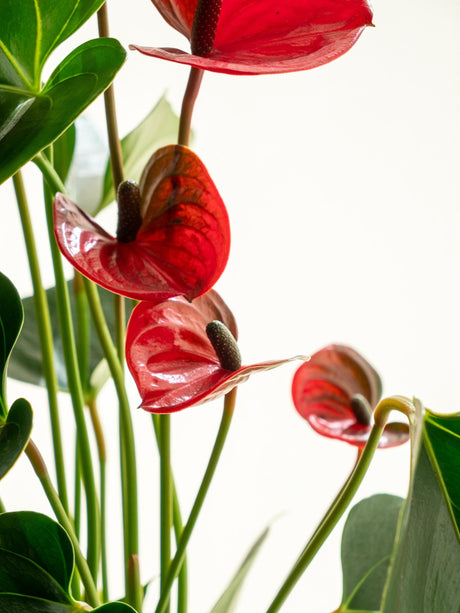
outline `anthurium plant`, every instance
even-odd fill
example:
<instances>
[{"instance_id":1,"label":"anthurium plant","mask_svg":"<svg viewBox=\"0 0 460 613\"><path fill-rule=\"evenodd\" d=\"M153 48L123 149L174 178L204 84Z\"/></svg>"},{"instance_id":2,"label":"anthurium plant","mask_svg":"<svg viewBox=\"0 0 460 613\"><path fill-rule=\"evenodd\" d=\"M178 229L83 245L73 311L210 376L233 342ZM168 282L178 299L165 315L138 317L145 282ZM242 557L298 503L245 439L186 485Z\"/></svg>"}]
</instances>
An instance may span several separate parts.
<instances>
[{"instance_id":1,"label":"anthurium plant","mask_svg":"<svg viewBox=\"0 0 460 613\"><path fill-rule=\"evenodd\" d=\"M217 72L229 79L313 70L342 56L372 32L373 12L367 0L152 0L150 10L165 21L175 42L178 33L185 37L185 49L132 42L127 48L109 34L109 3L101 0L0 0L0 183L12 182L27 253L34 296L20 297L13 279L0 272L0 478L13 473L17 459L26 456L55 516L39 513L36 509L10 510L8 496L2 497L0 519L0 613L71 613L94 610L103 613L187 613L189 602L187 549L215 475L234 414L238 413L237 388L251 385L263 375L268 387L272 368L292 369L292 388L286 390L286 405L323 440L326 450L334 438L355 449L355 466L327 509L310 494L323 518L299 537L297 557L285 568L276 557L269 562L279 575L278 587L267 585L257 611L291 611L289 597L339 520L346 517L342 541L343 596L334 613L458 613L460 609L460 414L438 414L425 408L418 398L384 394L380 374L356 348L337 342L320 347L301 346L293 357L262 356L256 364L246 360L238 345L237 319L216 287L233 250L247 250L247 261L254 257L253 247L231 241L232 213L205 161L194 151L191 129L193 112L205 71ZM149 64L190 71L178 117L165 98L152 101L153 110L124 139L119 137L113 82L129 54ZM174 473L171 425L210 401L223 404L220 425L195 497L185 514L181 502L181 483ZM110 152L100 194L91 206L70 187L76 141L81 137L78 117L102 94ZM410 444L410 482L406 499L384 492L351 504L377 451ZM30 192L22 167L34 165L43 184L42 202L55 283L45 290L40 251L31 217ZM155 483L159 513L158 539L145 547L155 559L156 576L146 577L140 514L139 484L147 477ZM238 597L264 542L270 539L270 526L248 543L248 552L212 609L212 613L238 612ZM34 428L45 412L24 398L7 398L8 377L46 388L53 453L34 443ZM139 414L150 416L153 448L158 455L159 475L152 479L149 466L138 465L139 447L133 424ZM107 436L99 416L102 411L118 422L119 465L117 486L107 476L105 445ZM121 489L120 540L108 532L107 517L113 510L113 487ZM72 35L94 21L100 35L73 48ZM109 555L108 541L120 548L122 582L109 581L119 558ZM117 404L104 408L104 389L113 386ZM117 220L115 231L106 225L109 205ZM290 158L284 154L279 161L280 178ZM127 8L127 20L135 19L136 1ZM61 406L70 400L73 427L67 427L70 413ZM0 249L0 268L9 255ZM276 279L263 293L276 292ZM266 176L266 188L278 178ZM310 466L323 462L311 456ZM70 448L76 461L67 461ZM151 95L145 78L145 97Z\"/></svg>"}]
</instances>

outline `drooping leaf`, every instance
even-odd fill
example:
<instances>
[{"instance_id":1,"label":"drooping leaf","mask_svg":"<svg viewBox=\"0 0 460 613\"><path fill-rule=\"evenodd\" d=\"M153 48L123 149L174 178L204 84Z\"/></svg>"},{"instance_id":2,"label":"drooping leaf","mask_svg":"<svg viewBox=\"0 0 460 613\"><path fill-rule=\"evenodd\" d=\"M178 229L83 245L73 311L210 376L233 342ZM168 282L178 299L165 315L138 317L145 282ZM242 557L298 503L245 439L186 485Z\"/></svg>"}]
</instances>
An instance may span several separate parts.
<instances>
[{"instance_id":1,"label":"drooping leaf","mask_svg":"<svg viewBox=\"0 0 460 613\"><path fill-rule=\"evenodd\" d=\"M10 470L24 449L29 439L32 428L32 410L29 403L23 399L17 399L12 406L9 412L5 423L0 426L0 480Z\"/></svg>"},{"instance_id":2,"label":"drooping leaf","mask_svg":"<svg viewBox=\"0 0 460 613\"><path fill-rule=\"evenodd\" d=\"M176 141L177 136L179 119L164 95L152 110L137 127L122 139L121 144L123 155L125 178L139 182L144 167L155 150ZM98 213L115 199L109 160L105 171L102 197L97 209L93 214Z\"/></svg>"},{"instance_id":3,"label":"drooping leaf","mask_svg":"<svg viewBox=\"0 0 460 613\"><path fill-rule=\"evenodd\" d=\"M109 37L88 41L76 49L59 64L44 87L38 92L31 90L20 96L16 92L12 92L0 83L0 112L3 103L9 105L12 111L0 127L0 184L43 149L59 137L74 121L81 112L101 93L107 88L124 61L126 54L119 42Z\"/></svg>"},{"instance_id":4,"label":"drooping leaf","mask_svg":"<svg viewBox=\"0 0 460 613\"><path fill-rule=\"evenodd\" d=\"M16 594L0 593L0 613L75 613L75 608L74 604L68 604L49 601L49 600Z\"/></svg>"},{"instance_id":5,"label":"drooping leaf","mask_svg":"<svg viewBox=\"0 0 460 613\"><path fill-rule=\"evenodd\" d=\"M238 597L249 572L269 532L268 526L260 535L254 543L222 595L212 609L210 613L232 613L235 609Z\"/></svg>"},{"instance_id":6,"label":"drooping leaf","mask_svg":"<svg viewBox=\"0 0 460 613\"><path fill-rule=\"evenodd\" d=\"M27 297L22 300L24 311L24 324L22 332L12 353L8 371L9 376L25 382L37 385L45 385L42 369L42 362L35 309L33 297ZM54 348L54 358L59 387L63 390L67 390L68 386L62 342L59 326L55 287L46 290L51 319ZM92 322L90 322L90 346L88 370L90 380L103 359L103 355ZM100 288L99 293L108 326L111 331L115 331L114 296L109 292ZM68 288L75 328L77 328L75 295L73 288L73 281L68 281ZM103 376L98 382L98 386L101 387L109 372L100 368L96 371ZM128 321L131 310L131 303L126 301L126 317ZM85 380L83 385L90 387L89 381Z\"/></svg>"},{"instance_id":7,"label":"drooping leaf","mask_svg":"<svg viewBox=\"0 0 460 613\"><path fill-rule=\"evenodd\" d=\"M342 603L339 612L344 613L355 611L379 611L381 600L393 549L398 520L403 502L402 498L385 494L379 494L359 502L350 512L343 530L341 555L342 559L343 583Z\"/></svg>"},{"instance_id":8,"label":"drooping leaf","mask_svg":"<svg viewBox=\"0 0 460 613\"><path fill-rule=\"evenodd\" d=\"M6 381L7 367L11 353L17 339L23 323L23 311L20 297L15 287L9 279L0 272L0 423L5 420L8 411L6 397Z\"/></svg>"},{"instance_id":9,"label":"drooping leaf","mask_svg":"<svg viewBox=\"0 0 460 613\"><path fill-rule=\"evenodd\" d=\"M439 442L437 434L433 435L433 416L428 414L427 420L416 418L412 433L412 464L410 490L406 500L398 529L394 553L384 592L381 611L385 613L393 613L398 610L407 613L451 613L460 611L460 591L458 587L460 576L460 545L458 537L458 529L452 513L451 500L445 489L445 481L438 459ZM460 445L457 444L455 454L460 454ZM436 441L434 446L430 443L432 438ZM450 437L450 431L445 436Z\"/></svg>"}]
</instances>

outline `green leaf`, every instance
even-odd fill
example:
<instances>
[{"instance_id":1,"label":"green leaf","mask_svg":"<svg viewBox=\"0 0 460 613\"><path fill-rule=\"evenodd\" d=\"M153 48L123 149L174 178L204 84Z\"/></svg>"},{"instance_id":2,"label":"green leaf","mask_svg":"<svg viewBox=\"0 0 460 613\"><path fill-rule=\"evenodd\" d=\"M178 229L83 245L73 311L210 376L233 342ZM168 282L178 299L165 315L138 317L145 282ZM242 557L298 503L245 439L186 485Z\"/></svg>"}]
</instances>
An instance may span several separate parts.
<instances>
[{"instance_id":1,"label":"green leaf","mask_svg":"<svg viewBox=\"0 0 460 613\"><path fill-rule=\"evenodd\" d=\"M380 610L380 605L394 543L398 519L403 502L402 498L385 494L378 494L359 502L350 512L343 530L341 555L342 559L343 579L343 590L342 603L339 609L341 613L356 611L376 611Z\"/></svg>"},{"instance_id":2,"label":"green leaf","mask_svg":"<svg viewBox=\"0 0 460 613\"><path fill-rule=\"evenodd\" d=\"M238 597L248 574L263 543L267 537L269 532L269 527L267 527L258 538L253 545L243 561L224 592L212 609L210 613L230 613L234 611L236 606Z\"/></svg>"},{"instance_id":3,"label":"green leaf","mask_svg":"<svg viewBox=\"0 0 460 613\"><path fill-rule=\"evenodd\" d=\"M76 610L73 604L67 604L52 602L48 600L41 599L28 596L24 596L16 594L0 594L0 613L75 613Z\"/></svg>"},{"instance_id":4,"label":"green leaf","mask_svg":"<svg viewBox=\"0 0 460 613\"><path fill-rule=\"evenodd\" d=\"M42 372L42 362L35 309L33 297L28 297L22 300L24 311L24 325L20 336L11 356L8 371L9 376L25 382L37 385L46 385ZM54 348L54 359L59 385L62 390L67 390L68 386L63 349L58 320L58 313L55 287L46 290L51 319ZM107 370L100 366L103 356L94 326L91 321L90 335L89 374L91 385L86 379L83 383L88 388L96 384L100 388L107 379L109 375ZM114 299L114 294L99 288L99 293L104 313L110 330L115 332ZM73 290L73 281L68 281L68 288L71 302L72 314L76 312L75 294ZM128 320L131 310L131 302L126 300L126 316ZM76 329L77 323L74 315L73 320ZM102 380L95 381L102 374Z\"/></svg>"},{"instance_id":5,"label":"green leaf","mask_svg":"<svg viewBox=\"0 0 460 613\"><path fill-rule=\"evenodd\" d=\"M76 49L62 61L53 73L44 88L38 93L29 92L28 97L24 98L13 92L4 89L0 82L0 113L4 102L13 109L13 113L0 127L0 184L62 134L91 102L109 86L125 59L126 52L116 39L102 38L88 41Z\"/></svg>"},{"instance_id":6,"label":"green leaf","mask_svg":"<svg viewBox=\"0 0 460 613\"><path fill-rule=\"evenodd\" d=\"M73 570L74 559L73 548L65 530L56 522L42 514L29 511L21 511L0 514L0 548L5 551L12 552L28 560L48 575L53 578L62 591L68 594L69 586ZM31 591L26 595L34 595Z\"/></svg>"},{"instance_id":7,"label":"green leaf","mask_svg":"<svg viewBox=\"0 0 460 613\"><path fill-rule=\"evenodd\" d=\"M127 179L139 182L142 171L152 154L161 147L176 141L179 123L179 119L164 95L153 109L135 129L123 138L121 142L125 175ZM110 162L108 160L105 173L102 198L95 213L99 212L115 199L110 166Z\"/></svg>"},{"instance_id":8,"label":"green leaf","mask_svg":"<svg viewBox=\"0 0 460 613\"><path fill-rule=\"evenodd\" d=\"M21 86L26 89L38 92L41 84L41 73L46 60L54 49L80 27L103 4L103 0L38 0L2 0L0 28L0 83Z\"/></svg>"},{"instance_id":9,"label":"green leaf","mask_svg":"<svg viewBox=\"0 0 460 613\"><path fill-rule=\"evenodd\" d=\"M433 433L433 427L438 428L438 424L434 424L433 414L428 414L426 420L417 418L413 436L412 463L412 475L409 492L402 514L392 561L382 603L382 613L394 613L398 611L406 613L458 613L460 609L460 592L458 585L460 562L460 546L458 538L458 527L453 519L451 499L447 493L445 485L445 477L440 467L439 456L441 441L449 439L457 427L457 423L438 439L439 432ZM460 446L457 441L449 453L460 455ZM436 440L434 447L431 439Z\"/></svg>"},{"instance_id":10,"label":"green leaf","mask_svg":"<svg viewBox=\"0 0 460 613\"><path fill-rule=\"evenodd\" d=\"M114 603L109 603L101 606L94 610L95 612L100 613L135 613L135 609L128 605L124 603L120 602L112 602Z\"/></svg>"},{"instance_id":11,"label":"green leaf","mask_svg":"<svg viewBox=\"0 0 460 613\"><path fill-rule=\"evenodd\" d=\"M32 428L32 410L29 403L23 399L18 399L12 406L8 414L6 422L0 428L0 480L10 470L24 449L29 439Z\"/></svg>"},{"instance_id":12,"label":"green leaf","mask_svg":"<svg viewBox=\"0 0 460 613\"><path fill-rule=\"evenodd\" d=\"M66 179L72 162L76 141L76 133L75 124L73 124L54 142L53 149L54 157L53 164L57 173L64 183Z\"/></svg>"},{"instance_id":13,"label":"green leaf","mask_svg":"<svg viewBox=\"0 0 460 613\"><path fill-rule=\"evenodd\" d=\"M6 377L7 367L11 352L17 339L23 323L23 311L20 297L15 287L6 276L0 273L0 294L1 298L0 305L0 424L5 420L8 411L6 397Z\"/></svg>"}]
</instances>

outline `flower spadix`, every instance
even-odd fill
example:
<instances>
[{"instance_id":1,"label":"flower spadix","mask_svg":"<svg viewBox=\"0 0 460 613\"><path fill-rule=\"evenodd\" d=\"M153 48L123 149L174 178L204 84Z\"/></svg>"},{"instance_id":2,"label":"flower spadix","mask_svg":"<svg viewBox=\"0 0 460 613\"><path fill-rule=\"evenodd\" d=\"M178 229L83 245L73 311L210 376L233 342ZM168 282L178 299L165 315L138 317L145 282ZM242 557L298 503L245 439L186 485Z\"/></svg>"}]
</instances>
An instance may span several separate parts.
<instances>
[{"instance_id":1,"label":"flower spadix","mask_svg":"<svg viewBox=\"0 0 460 613\"><path fill-rule=\"evenodd\" d=\"M141 302L134 309L128 324L126 343L126 358L128 366L138 388L142 401L140 407L152 413L171 413L220 396L246 380L254 372L268 370L290 360L269 361L242 367L239 351L236 345L237 331L233 315L222 299L213 289L191 302L179 297L158 303Z\"/></svg>"},{"instance_id":2,"label":"flower spadix","mask_svg":"<svg viewBox=\"0 0 460 613\"><path fill-rule=\"evenodd\" d=\"M119 223L116 237L110 235L64 194L57 194L54 205L55 234L60 250L78 271L105 288L130 298L162 300L172 296L183 295L191 299L205 292L213 286L225 268L230 248L230 229L226 208L202 161L188 148L176 144L159 149L152 157L144 170L138 190L131 182L122 183L118 191L119 209Z\"/></svg>"},{"instance_id":3,"label":"flower spadix","mask_svg":"<svg viewBox=\"0 0 460 613\"><path fill-rule=\"evenodd\" d=\"M372 427L372 413L381 396L382 388L380 377L373 367L355 349L342 345L330 345L313 354L309 362L302 364L296 372L292 383L292 394L295 407L301 416L305 418L314 430L324 436L345 441L360 448L364 447ZM379 443L379 447L389 447L398 445L407 441L409 437L408 424L395 422L387 424Z\"/></svg>"},{"instance_id":4,"label":"flower spadix","mask_svg":"<svg viewBox=\"0 0 460 613\"><path fill-rule=\"evenodd\" d=\"M151 0L167 22L191 42L191 54L175 48L154 48L135 45L130 47L151 56L190 65L201 69L230 74L255 74L282 73L310 69L334 60L352 47L366 26L372 24L372 13L367 0Z\"/></svg>"}]
</instances>

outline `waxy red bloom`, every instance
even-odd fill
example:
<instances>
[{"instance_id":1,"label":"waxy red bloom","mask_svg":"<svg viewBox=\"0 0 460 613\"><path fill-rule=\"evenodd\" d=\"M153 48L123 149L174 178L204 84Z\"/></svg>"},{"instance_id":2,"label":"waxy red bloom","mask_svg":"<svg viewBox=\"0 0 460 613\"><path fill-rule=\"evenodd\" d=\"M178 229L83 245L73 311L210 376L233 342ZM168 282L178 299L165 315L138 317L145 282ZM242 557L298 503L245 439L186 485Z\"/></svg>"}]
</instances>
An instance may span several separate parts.
<instances>
[{"instance_id":1,"label":"waxy red bloom","mask_svg":"<svg viewBox=\"0 0 460 613\"><path fill-rule=\"evenodd\" d=\"M345 441L360 448L364 447L370 432L372 412L381 397L382 388L380 378L372 366L355 349L342 345L330 345L315 353L308 362L301 365L294 377L292 387L292 394L295 407L301 416L305 418L315 431L324 436ZM395 422L387 425L379 443L379 447L392 447L403 443L409 439L409 429L407 424Z\"/></svg>"},{"instance_id":2,"label":"waxy red bloom","mask_svg":"<svg viewBox=\"0 0 460 613\"><path fill-rule=\"evenodd\" d=\"M133 234L125 231L117 238L110 235L64 194L57 194L54 205L55 234L60 250L77 270L106 289L133 299L163 300L172 296L183 295L191 299L205 292L213 286L225 268L230 248L230 232L228 216L223 202L203 163L189 148L173 144L156 151L144 170L140 184L141 207L138 227ZM124 211L123 218L129 217L129 212Z\"/></svg>"},{"instance_id":3,"label":"waxy red bloom","mask_svg":"<svg viewBox=\"0 0 460 613\"><path fill-rule=\"evenodd\" d=\"M215 398L230 391L234 387L245 381L253 372L271 369L290 360L267 361L249 366L240 366L234 371L224 368L206 332L207 325L216 320L223 323L236 339L237 334L235 321L231 312L217 293L212 290L190 303L179 297L159 303L142 302L135 307L128 324L126 343L126 358L129 369L134 378L142 399L141 408L154 413L171 413Z\"/></svg>"},{"instance_id":4,"label":"waxy red bloom","mask_svg":"<svg viewBox=\"0 0 460 613\"><path fill-rule=\"evenodd\" d=\"M311 69L334 60L350 49L357 40L365 27L372 24L372 12L366 0L208 0L209 11L198 11L195 23L194 18L198 0L151 0L167 22L191 41L192 54L173 48L152 48L135 45L130 46L145 54L211 71L232 74L256 74L283 73Z\"/></svg>"}]
</instances>

